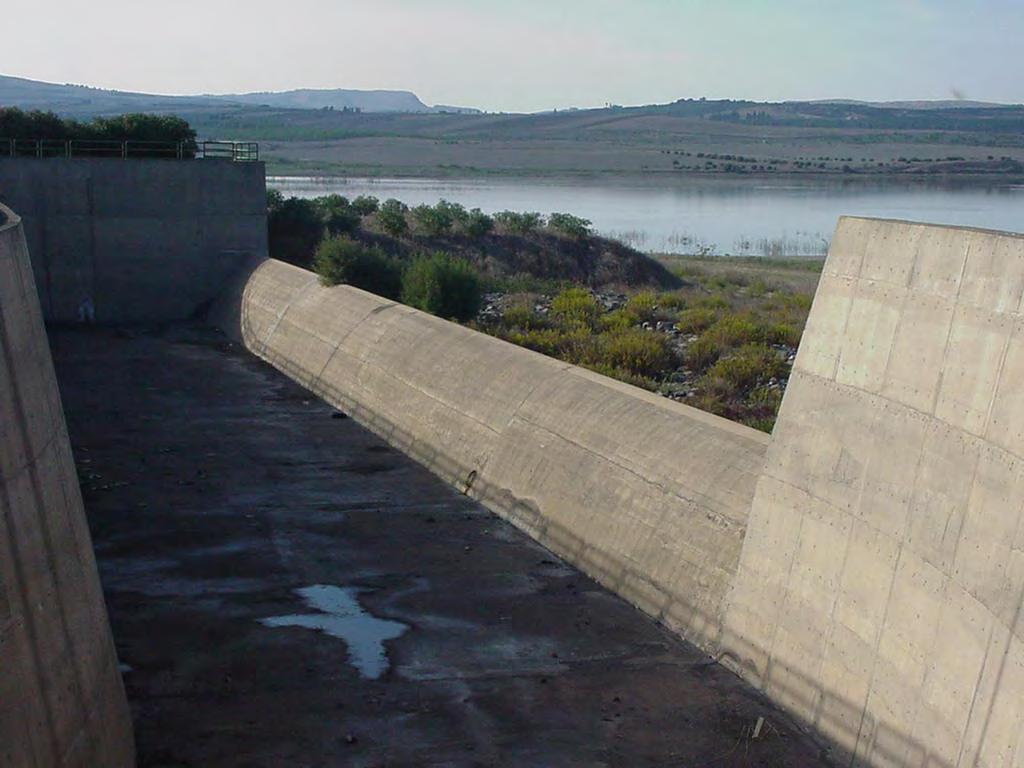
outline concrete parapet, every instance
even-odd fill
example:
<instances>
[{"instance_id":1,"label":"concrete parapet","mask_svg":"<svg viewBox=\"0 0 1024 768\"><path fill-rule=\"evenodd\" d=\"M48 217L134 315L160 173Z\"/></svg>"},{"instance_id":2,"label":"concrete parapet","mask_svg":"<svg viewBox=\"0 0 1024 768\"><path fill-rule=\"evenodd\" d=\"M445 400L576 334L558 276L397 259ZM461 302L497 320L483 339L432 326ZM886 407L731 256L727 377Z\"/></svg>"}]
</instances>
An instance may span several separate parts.
<instances>
[{"instance_id":1,"label":"concrete parapet","mask_svg":"<svg viewBox=\"0 0 1024 768\"><path fill-rule=\"evenodd\" d=\"M855 765L1024 767L1024 389L1024 236L890 221L843 218L836 232L754 499L740 566L727 611L725 642L740 672L835 743Z\"/></svg>"},{"instance_id":2,"label":"concrete parapet","mask_svg":"<svg viewBox=\"0 0 1024 768\"><path fill-rule=\"evenodd\" d=\"M0 205L0 765L13 768L24 766L134 766L131 723L111 636L33 277L20 220Z\"/></svg>"},{"instance_id":3,"label":"concrete parapet","mask_svg":"<svg viewBox=\"0 0 1024 768\"><path fill-rule=\"evenodd\" d=\"M256 162L86 159L0 158L0 201L19 211L22 217L46 322L64 323L87 322L107 323L158 322L186 319L219 294L229 276L250 259L267 255L264 164Z\"/></svg>"},{"instance_id":4,"label":"concrete parapet","mask_svg":"<svg viewBox=\"0 0 1024 768\"><path fill-rule=\"evenodd\" d=\"M347 286L322 288L313 273L269 259L256 266L218 308L219 323L252 351L362 423L648 613L710 651L716 650L721 629L723 601L736 569L748 511L768 440L764 434Z\"/></svg>"}]
</instances>

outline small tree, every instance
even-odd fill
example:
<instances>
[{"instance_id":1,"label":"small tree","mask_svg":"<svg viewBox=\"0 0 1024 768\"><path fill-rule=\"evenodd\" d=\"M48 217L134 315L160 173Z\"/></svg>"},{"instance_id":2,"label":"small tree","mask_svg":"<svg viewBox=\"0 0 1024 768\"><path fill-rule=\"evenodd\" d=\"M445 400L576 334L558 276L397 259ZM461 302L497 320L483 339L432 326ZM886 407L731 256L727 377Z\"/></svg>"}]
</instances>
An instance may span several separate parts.
<instances>
[{"instance_id":1,"label":"small tree","mask_svg":"<svg viewBox=\"0 0 1024 768\"><path fill-rule=\"evenodd\" d=\"M406 216L409 207L397 199L388 199L381 205L377 215L377 220L382 230L386 233L396 237L408 233L408 223Z\"/></svg>"},{"instance_id":2,"label":"small tree","mask_svg":"<svg viewBox=\"0 0 1024 768\"><path fill-rule=\"evenodd\" d=\"M465 219L462 223L463 231L469 236L475 238L480 238L485 236L493 230L494 226L494 219L490 216L484 213L479 208L475 208L468 212Z\"/></svg>"},{"instance_id":3,"label":"small tree","mask_svg":"<svg viewBox=\"0 0 1024 768\"><path fill-rule=\"evenodd\" d=\"M577 239L583 239L589 236L592 232L592 221L566 213L552 213L548 220L548 227L553 230L565 236Z\"/></svg>"},{"instance_id":4,"label":"small tree","mask_svg":"<svg viewBox=\"0 0 1024 768\"><path fill-rule=\"evenodd\" d=\"M479 310L481 298L481 280L475 268L467 262L442 252L417 257L403 275L402 302L444 318L462 321L473 319Z\"/></svg>"},{"instance_id":5,"label":"small tree","mask_svg":"<svg viewBox=\"0 0 1024 768\"><path fill-rule=\"evenodd\" d=\"M349 284L387 298L397 299L401 293L402 283L402 272L400 264L377 247L368 248L346 236L336 236L323 241L316 251L314 266L323 285Z\"/></svg>"},{"instance_id":6,"label":"small tree","mask_svg":"<svg viewBox=\"0 0 1024 768\"><path fill-rule=\"evenodd\" d=\"M272 257L304 267L309 266L315 249L323 236L324 225L316 205L310 200L292 197L285 199L278 196L268 196L268 229L269 251Z\"/></svg>"},{"instance_id":7,"label":"small tree","mask_svg":"<svg viewBox=\"0 0 1024 768\"><path fill-rule=\"evenodd\" d=\"M331 194L315 200L319 212L327 230L331 235L350 234L356 232L360 225L360 216L345 197L337 194Z\"/></svg>"},{"instance_id":8,"label":"small tree","mask_svg":"<svg viewBox=\"0 0 1024 768\"><path fill-rule=\"evenodd\" d=\"M379 208L379 199L373 196L361 195L352 200L351 207L361 216L366 216L377 212Z\"/></svg>"},{"instance_id":9,"label":"small tree","mask_svg":"<svg viewBox=\"0 0 1024 768\"><path fill-rule=\"evenodd\" d=\"M422 205L417 206L411 210L412 218L416 224L417 230L430 237L438 237L449 233L455 219L444 200L434 206Z\"/></svg>"}]
</instances>

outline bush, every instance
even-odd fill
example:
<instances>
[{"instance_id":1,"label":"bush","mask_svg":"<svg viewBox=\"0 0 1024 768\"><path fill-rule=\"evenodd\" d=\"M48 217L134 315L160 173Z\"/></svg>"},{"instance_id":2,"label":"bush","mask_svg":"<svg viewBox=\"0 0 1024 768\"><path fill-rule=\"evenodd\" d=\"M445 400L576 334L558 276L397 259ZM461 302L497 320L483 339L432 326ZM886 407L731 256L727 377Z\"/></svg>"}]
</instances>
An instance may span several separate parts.
<instances>
[{"instance_id":1,"label":"bush","mask_svg":"<svg viewBox=\"0 0 1024 768\"><path fill-rule=\"evenodd\" d=\"M481 282L477 271L467 262L442 252L417 257L406 271L402 283L402 299L406 304L445 318L463 321L473 318L479 310L481 298Z\"/></svg>"},{"instance_id":2,"label":"bush","mask_svg":"<svg viewBox=\"0 0 1024 768\"><path fill-rule=\"evenodd\" d=\"M686 348L685 361L688 367L695 371L703 371L717 361L723 352L722 347L713 340L702 335Z\"/></svg>"},{"instance_id":3,"label":"bush","mask_svg":"<svg viewBox=\"0 0 1024 768\"><path fill-rule=\"evenodd\" d=\"M449 233L454 222L454 217L445 202L441 201L436 206L420 205L411 209L411 214L418 231L430 237L438 237Z\"/></svg>"},{"instance_id":4,"label":"bush","mask_svg":"<svg viewBox=\"0 0 1024 768\"><path fill-rule=\"evenodd\" d=\"M466 216L462 224L463 231L471 237L478 238L483 237L491 233L494 227L494 219L490 216L484 213L478 208L473 208Z\"/></svg>"},{"instance_id":5,"label":"bush","mask_svg":"<svg viewBox=\"0 0 1024 768\"><path fill-rule=\"evenodd\" d=\"M654 377L675 366L676 360L668 341L664 335L642 329L632 328L603 334L599 338L599 362L614 368L640 377Z\"/></svg>"},{"instance_id":6,"label":"bush","mask_svg":"<svg viewBox=\"0 0 1024 768\"><path fill-rule=\"evenodd\" d=\"M684 309L687 304L686 298L682 295L678 293L661 293L657 295L657 303L662 310L672 310L676 311Z\"/></svg>"},{"instance_id":7,"label":"bush","mask_svg":"<svg viewBox=\"0 0 1024 768\"><path fill-rule=\"evenodd\" d=\"M463 205L450 202L442 198L434 207L435 211L443 217L449 218L454 225L463 225L468 217L468 213Z\"/></svg>"},{"instance_id":8,"label":"bush","mask_svg":"<svg viewBox=\"0 0 1024 768\"><path fill-rule=\"evenodd\" d=\"M543 328L547 325L545 319L526 304L515 304L506 308L502 314L502 321L506 328L516 328L526 330L533 330Z\"/></svg>"},{"instance_id":9,"label":"bush","mask_svg":"<svg viewBox=\"0 0 1024 768\"><path fill-rule=\"evenodd\" d=\"M379 210L379 199L373 196L361 195L352 200L351 207L361 216L366 216L375 213Z\"/></svg>"},{"instance_id":10,"label":"bush","mask_svg":"<svg viewBox=\"0 0 1024 768\"><path fill-rule=\"evenodd\" d=\"M747 317L739 315L728 315L715 322L703 335L713 340L723 347L736 347L748 343L764 340L764 329L752 320Z\"/></svg>"},{"instance_id":11,"label":"bush","mask_svg":"<svg viewBox=\"0 0 1024 768\"><path fill-rule=\"evenodd\" d=\"M12 107L0 108L0 137L15 139L87 140L130 141L144 141L182 143L185 157L193 157L197 148L195 130L183 119L176 116L136 113L96 118L89 122L63 118L53 112L27 111ZM144 150L141 146L132 149L133 156L169 157L165 149Z\"/></svg>"},{"instance_id":12,"label":"bush","mask_svg":"<svg viewBox=\"0 0 1024 768\"><path fill-rule=\"evenodd\" d=\"M324 226L320 213L313 201L294 197L285 199L279 195L268 194L268 242L270 255L274 258L304 267L309 267L316 248L323 236Z\"/></svg>"},{"instance_id":13,"label":"bush","mask_svg":"<svg viewBox=\"0 0 1024 768\"><path fill-rule=\"evenodd\" d=\"M582 239L588 237L592 231L592 221L566 213L552 213L548 220L548 227L553 230L563 235L577 239Z\"/></svg>"},{"instance_id":14,"label":"bush","mask_svg":"<svg viewBox=\"0 0 1024 768\"><path fill-rule=\"evenodd\" d=\"M314 202L329 234L333 235L352 234L358 230L361 222L360 215L351 205L346 197L336 194L316 198Z\"/></svg>"},{"instance_id":15,"label":"bush","mask_svg":"<svg viewBox=\"0 0 1024 768\"><path fill-rule=\"evenodd\" d=\"M802 329L787 323L775 323L765 327L765 334L764 338L767 343L785 345L791 347L798 347L802 334Z\"/></svg>"},{"instance_id":16,"label":"bush","mask_svg":"<svg viewBox=\"0 0 1024 768\"><path fill-rule=\"evenodd\" d=\"M586 364L595 358L595 338L589 330L584 328L544 328L525 331L515 331L504 335L508 341L558 359L575 364Z\"/></svg>"},{"instance_id":17,"label":"bush","mask_svg":"<svg viewBox=\"0 0 1024 768\"><path fill-rule=\"evenodd\" d=\"M408 222L406 216L409 209L404 203L395 199L388 199L381 205L377 214L377 220L381 228L385 233L397 237L406 234L408 230Z\"/></svg>"},{"instance_id":18,"label":"bush","mask_svg":"<svg viewBox=\"0 0 1024 768\"><path fill-rule=\"evenodd\" d=\"M536 231L544 222L543 216L539 213L533 212L527 212L523 213L510 211L503 211L495 214L493 218L505 231L516 234L524 235Z\"/></svg>"},{"instance_id":19,"label":"bush","mask_svg":"<svg viewBox=\"0 0 1024 768\"><path fill-rule=\"evenodd\" d=\"M679 315L676 322L676 327L680 332L688 334L697 334L703 332L714 324L719 318L719 312L713 309L701 307L694 307L683 310Z\"/></svg>"},{"instance_id":20,"label":"bush","mask_svg":"<svg viewBox=\"0 0 1024 768\"><path fill-rule=\"evenodd\" d=\"M553 298L551 305L551 314L558 320L568 325L593 328L601 313L601 308L596 299L588 289L575 287L564 290Z\"/></svg>"},{"instance_id":21,"label":"bush","mask_svg":"<svg viewBox=\"0 0 1024 768\"><path fill-rule=\"evenodd\" d=\"M709 390L723 398L735 398L746 394L756 386L765 384L772 378L779 378L785 374L785 365L778 353L763 344L747 344L731 355L718 360L707 370L706 383Z\"/></svg>"},{"instance_id":22,"label":"bush","mask_svg":"<svg viewBox=\"0 0 1024 768\"><path fill-rule=\"evenodd\" d=\"M600 327L606 331L623 331L632 328L638 324L638 318L630 312L623 309L619 309L608 313L600 317Z\"/></svg>"},{"instance_id":23,"label":"bush","mask_svg":"<svg viewBox=\"0 0 1024 768\"><path fill-rule=\"evenodd\" d=\"M402 272L400 264L377 247L368 248L346 236L336 236L323 241L316 251L314 267L324 285L348 284L387 298L398 299L402 288Z\"/></svg>"},{"instance_id":24,"label":"bush","mask_svg":"<svg viewBox=\"0 0 1024 768\"><path fill-rule=\"evenodd\" d=\"M625 310L636 317L639 322L654 322L658 317L659 311L658 298L654 293L647 291L643 291L635 294L628 299L625 305Z\"/></svg>"}]
</instances>

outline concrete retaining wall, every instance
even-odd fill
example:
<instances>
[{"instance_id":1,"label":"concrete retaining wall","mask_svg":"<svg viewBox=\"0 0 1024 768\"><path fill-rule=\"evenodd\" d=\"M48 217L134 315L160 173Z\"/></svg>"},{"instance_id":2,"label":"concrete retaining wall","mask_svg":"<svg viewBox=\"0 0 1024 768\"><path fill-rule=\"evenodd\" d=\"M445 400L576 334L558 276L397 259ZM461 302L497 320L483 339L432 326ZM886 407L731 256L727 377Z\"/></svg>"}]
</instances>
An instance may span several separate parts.
<instances>
[{"instance_id":1,"label":"concrete retaining wall","mask_svg":"<svg viewBox=\"0 0 1024 768\"><path fill-rule=\"evenodd\" d=\"M243 340L249 349L355 418L459 488L467 492L647 612L707 649L718 647L724 598L735 572L748 511L768 438L763 434L347 286L322 288L313 273L275 261L264 261L217 309L221 324Z\"/></svg>"},{"instance_id":2,"label":"concrete retaining wall","mask_svg":"<svg viewBox=\"0 0 1024 768\"><path fill-rule=\"evenodd\" d=\"M0 206L0 765L13 768L24 766L134 766L131 723L108 623L41 314L20 221Z\"/></svg>"},{"instance_id":3,"label":"concrete retaining wall","mask_svg":"<svg viewBox=\"0 0 1024 768\"><path fill-rule=\"evenodd\" d=\"M758 487L727 620L727 639L743 674L865 764L880 766L1024 766L1024 325L1024 237L908 223L845 218L837 230Z\"/></svg>"},{"instance_id":4,"label":"concrete retaining wall","mask_svg":"<svg viewBox=\"0 0 1024 768\"><path fill-rule=\"evenodd\" d=\"M202 161L0 158L0 202L18 211L23 220L45 318L48 322L71 323L94 317L96 323L126 323L184 319L218 295L228 277L250 258L267 254L264 164L206 160Z\"/></svg>"}]
</instances>

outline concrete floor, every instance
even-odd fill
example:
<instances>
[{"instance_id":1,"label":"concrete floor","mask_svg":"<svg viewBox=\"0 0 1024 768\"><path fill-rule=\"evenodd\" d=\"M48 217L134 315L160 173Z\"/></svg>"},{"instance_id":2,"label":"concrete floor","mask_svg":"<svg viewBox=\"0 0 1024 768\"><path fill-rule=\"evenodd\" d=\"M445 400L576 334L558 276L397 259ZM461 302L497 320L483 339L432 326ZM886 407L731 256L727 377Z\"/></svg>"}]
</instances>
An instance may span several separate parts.
<instances>
[{"instance_id":1,"label":"concrete floor","mask_svg":"<svg viewBox=\"0 0 1024 768\"><path fill-rule=\"evenodd\" d=\"M375 437L217 334L196 325L156 331L52 331L55 361L136 730L140 766L745 766L826 765L824 752L777 710L731 674ZM318 609L300 590L319 585L355 604L332 616ZM378 628L385 637L387 671L374 643L365 636ZM758 716L767 720L758 740L751 737ZM348 642L315 627L337 630Z\"/></svg>"}]
</instances>

